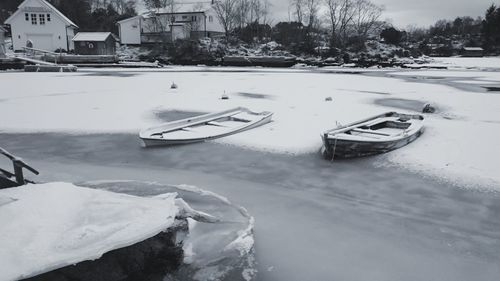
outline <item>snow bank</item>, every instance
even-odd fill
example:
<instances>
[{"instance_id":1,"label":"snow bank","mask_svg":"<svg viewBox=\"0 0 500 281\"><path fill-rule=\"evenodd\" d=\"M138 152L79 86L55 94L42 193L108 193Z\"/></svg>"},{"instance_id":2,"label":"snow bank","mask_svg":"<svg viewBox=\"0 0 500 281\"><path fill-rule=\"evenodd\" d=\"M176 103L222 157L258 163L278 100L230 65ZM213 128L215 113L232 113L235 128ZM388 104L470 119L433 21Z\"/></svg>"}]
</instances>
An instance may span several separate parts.
<instances>
[{"instance_id":1,"label":"snow bank","mask_svg":"<svg viewBox=\"0 0 500 281\"><path fill-rule=\"evenodd\" d=\"M451 68L457 68L480 69L500 69L500 57L476 57L478 58L470 57L443 57L441 58L433 58L433 62L429 64L430 66L435 65L444 65Z\"/></svg>"},{"instance_id":2,"label":"snow bank","mask_svg":"<svg viewBox=\"0 0 500 281\"><path fill-rule=\"evenodd\" d=\"M0 190L0 267L0 280L18 280L84 261L97 259L107 252L132 245L154 236L172 226L179 210L175 203L175 193L157 198L145 198L80 187L65 183L47 183Z\"/></svg>"}]
</instances>

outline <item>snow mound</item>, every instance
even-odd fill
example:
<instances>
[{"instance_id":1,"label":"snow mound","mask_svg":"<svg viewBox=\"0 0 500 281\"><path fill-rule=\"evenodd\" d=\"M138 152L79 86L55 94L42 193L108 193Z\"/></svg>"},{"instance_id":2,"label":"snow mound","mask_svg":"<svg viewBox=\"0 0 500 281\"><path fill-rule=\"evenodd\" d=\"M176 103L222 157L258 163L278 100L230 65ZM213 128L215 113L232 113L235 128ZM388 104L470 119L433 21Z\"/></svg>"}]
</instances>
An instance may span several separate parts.
<instances>
[{"instance_id":1,"label":"snow mound","mask_svg":"<svg viewBox=\"0 0 500 281\"><path fill-rule=\"evenodd\" d=\"M67 183L47 183L0 190L0 221L2 228L0 235L0 280L18 280L84 261L97 259L107 252L132 245L152 237L172 226L179 209L176 205L176 194L174 193L155 198L145 198L80 187Z\"/></svg>"}]
</instances>

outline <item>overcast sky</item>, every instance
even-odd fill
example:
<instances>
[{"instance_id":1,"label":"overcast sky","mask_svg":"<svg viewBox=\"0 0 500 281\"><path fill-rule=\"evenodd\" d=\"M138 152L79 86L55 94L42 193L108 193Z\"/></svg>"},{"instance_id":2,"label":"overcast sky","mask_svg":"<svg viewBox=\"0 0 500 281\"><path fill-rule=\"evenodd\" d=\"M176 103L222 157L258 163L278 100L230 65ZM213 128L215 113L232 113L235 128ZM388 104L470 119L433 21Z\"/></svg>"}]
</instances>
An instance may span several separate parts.
<instances>
[{"instance_id":1,"label":"overcast sky","mask_svg":"<svg viewBox=\"0 0 500 281\"><path fill-rule=\"evenodd\" d=\"M398 27L404 28L411 24L419 26L428 26L440 19L452 19L458 16L473 16L471 17L483 16L485 11L495 1L499 6L500 0L372 0L374 3L385 6L385 11L383 15L383 19L392 19L392 23ZM273 6L274 23L284 20L288 20L288 6L289 0L270 0Z\"/></svg>"}]
</instances>

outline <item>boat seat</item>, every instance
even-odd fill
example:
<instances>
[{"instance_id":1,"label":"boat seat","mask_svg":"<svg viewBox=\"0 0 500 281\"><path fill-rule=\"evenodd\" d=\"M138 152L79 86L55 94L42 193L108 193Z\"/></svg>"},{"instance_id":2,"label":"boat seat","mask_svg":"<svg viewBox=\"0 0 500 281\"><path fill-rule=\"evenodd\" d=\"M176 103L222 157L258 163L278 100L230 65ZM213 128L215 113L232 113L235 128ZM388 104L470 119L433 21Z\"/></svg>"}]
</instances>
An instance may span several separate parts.
<instances>
[{"instance_id":1,"label":"boat seat","mask_svg":"<svg viewBox=\"0 0 500 281\"><path fill-rule=\"evenodd\" d=\"M215 121L210 121L205 124L209 125L222 127L226 127L225 125L219 122Z\"/></svg>"},{"instance_id":2,"label":"boat seat","mask_svg":"<svg viewBox=\"0 0 500 281\"><path fill-rule=\"evenodd\" d=\"M355 132L371 134L385 136L391 136L390 134L380 133L382 132L378 132L371 130L361 129L355 128L357 129L352 129L351 131Z\"/></svg>"}]
</instances>

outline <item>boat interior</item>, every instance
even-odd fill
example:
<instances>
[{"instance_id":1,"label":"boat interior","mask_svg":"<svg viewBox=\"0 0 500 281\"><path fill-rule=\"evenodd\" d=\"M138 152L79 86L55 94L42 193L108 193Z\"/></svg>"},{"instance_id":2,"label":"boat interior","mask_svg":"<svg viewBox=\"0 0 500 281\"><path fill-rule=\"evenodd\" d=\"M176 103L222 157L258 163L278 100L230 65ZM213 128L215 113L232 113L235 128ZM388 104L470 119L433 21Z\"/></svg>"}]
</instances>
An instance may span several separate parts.
<instances>
[{"instance_id":1,"label":"boat interior","mask_svg":"<svg viewBox=\"0 0 500 281\"><path fill-rule=\"evenodd\" d=\"M162 132L157 133L152 135L154 137L167 138L194 138L203 137L209 135L215 135L224 133L232 130L237 129L249 123L258 119L262 118L262 116L246 113L248 112L240 112L230 116L225 116L190 126L185 126L175 130Z\"/></svg>"},{"instance_id":2,"label":"boat interior","mask_svg":"<svg viewBox=\"0 0 500 281\"><path fill-rule=\"evenodd\" d=\"M391 117L390 120L385 119L371 124L366 124L352 129L344 132L344 134L374 139L380 139L400 135L402 134L410 128L411 124L410 122L406 122L410 119L405 119L399 118L395 120Z\"/></svg>"}]
</instances>

